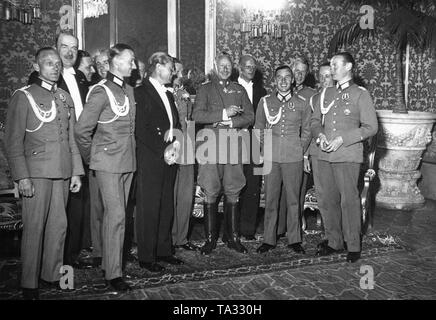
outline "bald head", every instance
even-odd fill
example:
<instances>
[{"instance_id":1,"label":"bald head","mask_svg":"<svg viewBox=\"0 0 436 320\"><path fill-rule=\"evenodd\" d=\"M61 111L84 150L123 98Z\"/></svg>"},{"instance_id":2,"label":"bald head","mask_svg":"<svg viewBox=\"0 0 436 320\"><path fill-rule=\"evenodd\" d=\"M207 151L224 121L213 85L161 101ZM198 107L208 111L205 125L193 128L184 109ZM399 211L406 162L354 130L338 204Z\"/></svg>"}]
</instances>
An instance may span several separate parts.
<instances>
[{"instance_id":1,"label":"bald head","mask_svg":"<svg viewBox=\"0 0 436 320\"><path fill-rule=\"evenodd\" d=\"M239 74L241 78L248 82L252 80L254 78L256 70L256 62L254 58L250 55L244 55L240 58L239 63Z\"/></svg>"}]
</instances>

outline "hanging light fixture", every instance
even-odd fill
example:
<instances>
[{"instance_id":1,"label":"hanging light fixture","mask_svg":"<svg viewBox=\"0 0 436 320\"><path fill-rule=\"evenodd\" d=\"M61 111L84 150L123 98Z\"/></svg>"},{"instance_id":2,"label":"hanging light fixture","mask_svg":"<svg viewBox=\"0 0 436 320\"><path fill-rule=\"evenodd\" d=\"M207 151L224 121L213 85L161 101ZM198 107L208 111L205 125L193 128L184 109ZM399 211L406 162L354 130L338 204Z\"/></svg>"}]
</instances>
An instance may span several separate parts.
<instances>
[{"instance_id":1,"label":"hanging light fixture","mask_svg":"<svg viewBox=\"0 0 436 320\"><path fill-rule=\"evenodd\" d=\"M40 6L41 8L40 0L5 0L0 2L0 19L8 21L16 21L20 22L24 24L32 24L34 19L41 19L41 13Z\"/></svg>"},{"instance_id":2,"label":"hanging light fixture","mask_svg":"<svg viewBox=\"0 0 436 320\"><path fill-rule=\"evenodd\" d=\"M83 3L84 14L84 18L97 18L102 15L107 14L108 14L108 5L106 0L84 0Z\"/></svg>"}]
</instances>

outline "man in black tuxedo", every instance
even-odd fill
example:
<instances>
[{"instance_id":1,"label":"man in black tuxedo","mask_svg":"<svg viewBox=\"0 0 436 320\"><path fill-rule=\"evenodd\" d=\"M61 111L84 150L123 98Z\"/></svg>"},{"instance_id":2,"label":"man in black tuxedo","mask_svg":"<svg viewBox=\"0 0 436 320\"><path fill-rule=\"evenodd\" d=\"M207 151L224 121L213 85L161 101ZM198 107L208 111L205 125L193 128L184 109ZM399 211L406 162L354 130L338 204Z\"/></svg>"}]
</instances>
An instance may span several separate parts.
<instances>
[{"instance_id":1,"label":"man in black tuxedo","mask_svg":"<svg viewBox=\"0 0 436 320\"><path fill-rule=\"evenodd\" d=\"M249 164L244 164L244 172L246 180L246 186L242 189L239 200L241 211L240 225L241 227L241 235L247 240L254 240L255 238L257 216L260 201L261 175L253 175L253 170L255 166L252 159L251 159ZM257 70L256 61L251 55L243 55L239 61L239 72L238 83L244 87L253 106L254 112L256 114L257 106L261 98L267 94L267 93L263 86L261 73ZM251 134L252 125L249 129Z\"/></svg>"},{"instance_id":2,"label":"man in black tuxedo","mask_svg":"<svg viewBox=\"0 0 436 320\"><path fill-rule=\"evenodd\" d=\"M84 268L91 267L93 264L85 259L79 260L79 255L82 248L82 243L85 227L85 211L89 209L89 189L87 175L88 170L85 167L85 175L82 179L82 187L80 191L76 193L69 193L69 198L67 208L67 218L68 224L65 242L64 257L63 263L67 265L71 265L77 268ZM83 109L88 88L84 85L73 66L76 63L78 51L78 39L74 36L68 33L61 32L58 36L56 43L56 47L63 64L62 71L57 82L57 86L70 94L73 100L76 118L77 121ZM28 84L34 83L38 78L38 72L35 71L30 75Z\"/></svg>"},{"instance_id":3,"label":"man in black tuxedo","mask_svg":"<svg viewBox=\"0 0 436 320\"><path fill-rule=\"evenodd\" d=\"M160 261L176 265L184 263L173 255L171 234L174 212L174 186L177 169L176 158L177 141L173 138L173 130L180 129L178 114L172 94L163 86L171 82L174 72L174 63L172 58L164 52L156 52L149 59L149 78L145 80L143 85L135 88L135 99L137 103L136 124L137 158L137 169L136 224L139 266L153 272L158 272L164 270L163 266L157 263Z\"/></svg>"}]
</instances>

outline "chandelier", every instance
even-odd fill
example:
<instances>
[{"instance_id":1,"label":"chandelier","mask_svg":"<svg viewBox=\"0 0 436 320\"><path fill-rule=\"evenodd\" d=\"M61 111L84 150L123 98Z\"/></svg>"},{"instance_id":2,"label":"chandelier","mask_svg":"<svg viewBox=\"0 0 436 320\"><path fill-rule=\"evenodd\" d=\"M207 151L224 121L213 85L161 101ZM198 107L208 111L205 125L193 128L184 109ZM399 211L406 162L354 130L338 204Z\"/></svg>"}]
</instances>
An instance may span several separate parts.
<instances>
[{"instance_id":1,"label":"chandelier","mask_svg":"<svg viewBox=\"0 0 436 320\"><path fill-rule=\"evenodd\" d=\"M0 0L0 19L8 21L16 21L20 22L24 24L32 24L34 19L41 19L41 4L40 0L6 0L2 1Z\"/></svg>"},{"instance_id":2,"label":"chandelier","mask_svg":"<svg viewBox=\"0 0 436 320\"><path fill-rule=\"evenodd\" d=\"M267 35L274 39L282 39L284 32L284 27L285 21L283 13L283 1L279 0L273 1L274 0L266 1L251 1L245 0L242 4L240 29L242 33L248 34L250 38L260 38Z\"/></svg>"},{"instance_id":3,"label":"chandelier","mask_svg":"<svg viewBox=\"0 0 436 320\"><path fill-rule=\"evenodd\" d=\"M84 0L83 2L84 14L84 18L97 18L102 15L107 14L108 14L108 5L106 0Z\"/></svg>"}]
</instances>

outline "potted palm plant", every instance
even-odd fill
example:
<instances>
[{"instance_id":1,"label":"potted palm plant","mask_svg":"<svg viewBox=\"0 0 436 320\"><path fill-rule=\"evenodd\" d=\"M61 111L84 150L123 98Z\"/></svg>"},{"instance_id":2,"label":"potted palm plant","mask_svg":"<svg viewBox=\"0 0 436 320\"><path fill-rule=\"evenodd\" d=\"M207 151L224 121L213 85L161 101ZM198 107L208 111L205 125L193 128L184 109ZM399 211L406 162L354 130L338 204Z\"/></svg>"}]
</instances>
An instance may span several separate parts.
<instances>
[{"instance_id":1,"label":"potted palm plant","mask_svg":"<svg viewBox=\"0 0 436 320\"><path fill-rule=\"evenodd\" d=\"M408 210L424 206L425 200L417 186L417 181L421 174L419 170L422 155L431 139L431 133L433 125L436 120L436 114L431 112L410 111L405 99L405 83L403 75L403 59L406 49L410 46L422 51L427 49L436 52L436 19L427 12L434 10L434 1L428 0L415 1L411 0L390 0L386 1L370 0L352 0L343 2L346 8L350 5L368 5L385 9L386 15L383 26L373 29L361 29L359 22L345 26L336 33L330 43L329 54L334 53L344 46L354 44L359 38L373 36L378 33L387 35L395 52L396 77L395 82L395 103L390 110L377 110L379 122L379 130L377 138L377 152L380 186L379 190L376 195L376 204L381 207L392 209Z\"/></svg>"}]
</instances>

